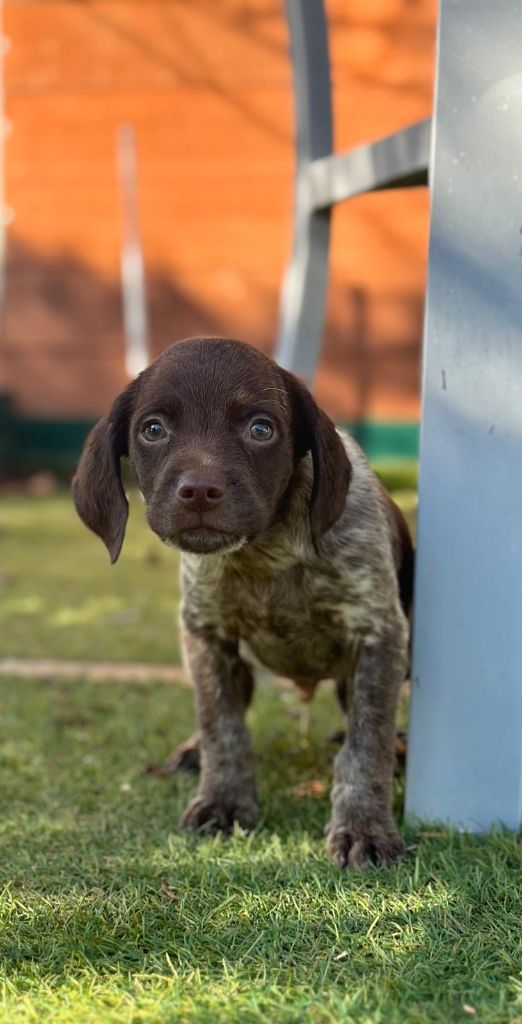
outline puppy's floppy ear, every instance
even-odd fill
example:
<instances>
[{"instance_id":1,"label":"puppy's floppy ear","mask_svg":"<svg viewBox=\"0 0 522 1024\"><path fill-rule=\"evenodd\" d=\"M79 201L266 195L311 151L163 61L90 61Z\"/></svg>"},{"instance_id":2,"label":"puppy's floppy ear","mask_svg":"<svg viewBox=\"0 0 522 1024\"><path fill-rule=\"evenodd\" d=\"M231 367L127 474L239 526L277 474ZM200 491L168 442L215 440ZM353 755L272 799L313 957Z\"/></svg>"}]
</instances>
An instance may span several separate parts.
<instances>
[{"instance_id":1,"label":"puppy's floppy ear","mask_svg":"<svg viewBox=\"0 0 522 1024\"><path fill-rule=\"evenodd\" d=\"M109 414L98 422L87 437L77 471L72 483L72 489L76 509L82 521L102 539L109 551L112 564L118 559L123 542L128 512L128 504L121 480L120 459L128 455L128 438L130 421L138 388L138 379L135 379L115 401Z\"/></svg>"},{"instance_id":2,"label":"puppy's floppy ear","mask_svg":"<svg viewBox=\"0 0 522 1024\"><path fill-rule=\"evenodd\" d=\"M291 405L294 437L294 449L296 462L310 450L313 464L313 482L309 510L312 537L316 546L320 536L332 527L343 511L352 473L352 468L345 449L332 421L318 406L307 388L293 374L281 370Z\"/></svg>"}]
</instances>

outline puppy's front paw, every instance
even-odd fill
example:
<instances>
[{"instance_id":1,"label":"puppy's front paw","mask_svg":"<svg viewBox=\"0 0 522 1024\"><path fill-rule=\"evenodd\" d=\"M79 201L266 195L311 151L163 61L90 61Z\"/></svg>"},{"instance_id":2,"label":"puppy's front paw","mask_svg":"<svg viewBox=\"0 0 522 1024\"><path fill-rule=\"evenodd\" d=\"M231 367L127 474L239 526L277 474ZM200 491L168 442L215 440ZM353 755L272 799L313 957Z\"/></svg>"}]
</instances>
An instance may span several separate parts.
<instances>
[{"instance_id":1,"label":"puppy's front paw","mask_svg":"<svg viewBox=\"0 0 522 1024\"><path fill-rule=\"evenodd\" d=\"M398 858L404 851L404 845L392 822L384 825L377 821L358 822L356 818L352 820L346 817L345 821L332 820L327 827L327 845L330 852L341 868L353 867L364 870L373 865L389 867L395 863Z\"/></svg>"},{"instance_id":2,"label":"puppy's front paw","mask_svg":"<svg viewBox=\"0 0 522 1024\"><path fill-rule=\"evenodd\" d=\"M202 793L195 796L186 809L181 821L181 827L187 830L198 831L208 835L214 834L219 831L228 832L232 830L234 822L246 829L252 828L257 821L259 810L257 801L254 797L238 796L234 799L231 795L226 797Z\"/></svg>"}]
</instances>

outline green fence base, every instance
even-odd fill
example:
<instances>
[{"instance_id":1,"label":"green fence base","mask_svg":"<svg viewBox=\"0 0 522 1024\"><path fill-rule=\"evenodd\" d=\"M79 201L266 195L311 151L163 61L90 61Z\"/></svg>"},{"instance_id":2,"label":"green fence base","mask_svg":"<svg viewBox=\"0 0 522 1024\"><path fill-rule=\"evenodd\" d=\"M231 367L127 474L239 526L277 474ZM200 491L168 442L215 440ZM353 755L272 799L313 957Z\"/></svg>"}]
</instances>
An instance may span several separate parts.
<instances>
[{"instance_id":1,"label":"green fence base","mask_svg":"<svg viewBox=\"0 0 522 1024\"><path fill-rule=\"evenodd\" d=\"M419 442L419 422L403 422L375 421L371 420L343 424L361 446L371 461L389 458L398 459L416 460L418 456Z\"/></svg>"},{"instance_id":2,"label":"green fence base","mask_svg":"<svg viewBox=\"0 0 522 1024\"><path fill-rule=\"evenodd\" d=\"M61 478L68 478L73 472L86 436L95 420L64 420L29 418L14 415L6 399L0 395L0 478L22 478L43 469L53 472ZM417 422L396 422L363 421L343 424L361 445L371 461L389 460L400 461L412 461L417 458L419 427Z\"/></svg>"}]
</instances>

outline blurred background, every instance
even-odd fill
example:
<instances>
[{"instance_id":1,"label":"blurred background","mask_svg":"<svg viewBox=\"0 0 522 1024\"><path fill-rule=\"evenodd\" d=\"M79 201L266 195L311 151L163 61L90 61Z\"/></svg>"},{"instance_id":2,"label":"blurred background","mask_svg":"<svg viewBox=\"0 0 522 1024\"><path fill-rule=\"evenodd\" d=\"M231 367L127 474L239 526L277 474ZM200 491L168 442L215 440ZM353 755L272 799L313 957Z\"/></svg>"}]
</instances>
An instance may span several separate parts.
<instances>
[{"instance_id":1,"label":"blurred background","mask_svg":"<svg viewBox=\"0 0 522 1024\"><path fill-rule=\"evenodd\" d=\"M290 249L293 195L294 139L291 69L283 0L3 0L1 87L3 109L1 167L3 210L0 256L1 331L0 354L0 475L3 480L39 475L35 487L51 486L41 472L64 478L71 473L87 430L126 383L129 363L122 305L121 264L125 243L138 236L143 258L150 358L176 339L203 333L237 336L270 353L276 338L280 284ZM337 421L351 424L372 458L417 455L420 349L427 249L428 193L420 188L364 196L335 207L326 332L315 391L320 402ZM337 151L390 132L431 113L436 0L327 0Z\"/></svg>"},{"instance_id":2,"label":"blurred background","mask_svg":"<svg viewBox=\"0 0 522 1024\"><path fill-rule=\"evenodd\" d=\"M2 104L0 286L0 667L4 674L24 672L20 658L177 665L180 658L177 642L177 557L146 528L141 501L130 492L131 514L122 558L110 571L104 546L77 519L67 486L88 429L127 382L135 357L125 325L121 267L139 284L141 273L148 317L141 344L149 358L183 336L217 333L239 337L270 353L276 340L280 286L292 243L294 128L291 63L283 0L5 0L0 4ZM428 233L428 194L424 187L371 194L335 206L325 337L315 387L319 401L336 421L350 425L414 528L421 336ZM327 0L337 151L396 130L431 113L436 0Z\"/></svg>"}]
</instances>

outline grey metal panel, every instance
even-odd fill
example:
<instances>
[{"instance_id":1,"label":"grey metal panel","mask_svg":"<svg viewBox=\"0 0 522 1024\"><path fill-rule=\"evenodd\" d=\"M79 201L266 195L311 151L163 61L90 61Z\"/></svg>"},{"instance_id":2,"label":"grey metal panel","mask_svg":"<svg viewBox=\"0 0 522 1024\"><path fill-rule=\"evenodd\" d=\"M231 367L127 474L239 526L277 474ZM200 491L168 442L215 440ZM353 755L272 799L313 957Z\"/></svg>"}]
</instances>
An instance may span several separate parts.
<instances>
[{"instance_id":1,"label":"grey metal panel","mask_svg":"<svg viewBox=\"0 0 522 1024\"><path fill-rule=\"evenodd\" d=\"M522 22L517 0L496 0L493 18L491 0L441 0L437 92L432 170L432 209L424 363L419 522L411 714L406 811L409 819L439 820L471 830L483 830L498 822L517 829L522 822L522 260Z\"/></svg>"},{"instance_id":2,"label":"grey metal panel","mask_svg":"<svg viewBox=\"0 0 522 1024\"><path fill-rule=\"evenodd\" d=\"M328 269L328 254L330 231L330 210L314 212L311 202L307 171L310 162L331 152L332 136L331 94L326 23L322 2L306 0L287 0L286 11L289 26L294 82L297 165L296 170L293 247L292 254L284 279L281 296L279 335L276 357L281 365L311 380L318 357L322 332Z\"/></svg>"},{"instance_id":3,"label":"grey metal panel","mask_svg":"<svg viewBox=\"0 0 522 1024\"><path fill-rule=\"evenodd\" d=\"M314 161L308 168L311 201L315 209L321 209L361 193L381 189L427 184L431 129L431 118L419 122L380 140L354 148L346 153L333 155Z\"/></svg>"}]
</instances>

